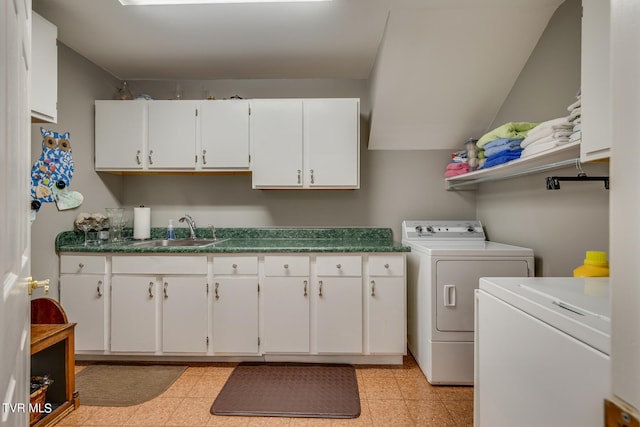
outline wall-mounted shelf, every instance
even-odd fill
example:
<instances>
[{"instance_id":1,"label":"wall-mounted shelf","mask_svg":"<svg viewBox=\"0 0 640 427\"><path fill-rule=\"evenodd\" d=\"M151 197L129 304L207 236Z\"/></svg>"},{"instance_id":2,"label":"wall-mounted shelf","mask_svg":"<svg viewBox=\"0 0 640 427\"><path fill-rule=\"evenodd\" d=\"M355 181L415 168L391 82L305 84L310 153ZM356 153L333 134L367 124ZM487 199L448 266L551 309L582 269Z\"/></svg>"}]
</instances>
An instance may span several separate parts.
<instances>
[{"instance_id":1,"label":"wall-mounted shelf","mask_svg":"<svg viewBox=\"0 0 640 427\"><path fill-rule=\"evenodd\" d=\"M486 169L484 169L445 179L446 190L472 190L476 189L475 185L481 183L506 179L574 165L579 161L580 155L580 142L575 142L560 146L555 149L543 152L524 158L513 160L509 162Z\"/></svg>"}]
</instances>

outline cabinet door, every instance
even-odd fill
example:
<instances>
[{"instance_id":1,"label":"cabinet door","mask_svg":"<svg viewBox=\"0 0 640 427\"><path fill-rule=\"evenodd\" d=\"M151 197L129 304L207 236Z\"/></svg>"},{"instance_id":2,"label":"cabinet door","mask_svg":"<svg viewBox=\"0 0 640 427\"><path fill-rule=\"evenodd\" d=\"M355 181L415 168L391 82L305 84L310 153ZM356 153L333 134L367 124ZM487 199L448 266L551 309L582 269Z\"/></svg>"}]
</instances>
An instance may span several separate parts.
<instances>
[{"instance_id":1,"label":"cabinet door","mask_svg":"<svg viewBox=\"0 0 640 427\"><path fill-rule=\"evenodd\" d=\"M256 276L250 278L216 278L214 282L213 297L213 349L214 353L257 354L258 350L258 281Z\"/></svg>"},{"instance_id":2,"label":"cabinet door","mask_svg":"<svg viewBox=\"0 0 640 427\"><path fill-rule=\"evenodd\" d=\"M206 353L207 349L207 283L206 276L192 276L190 277L164 277L162 284L162 348L163 352Z\"/></svg>"},{"instance_id":3,"label":"cabinet door","mask_svg":"<svg viewBox=\"0 0 640 427\"><path fill-rule=\"evenodd\" d=\"M370 277L367 289L369 308L369 354L404 354L406 347L405 277Z\"/></svg>"},{"instance_id":4,"label":"cabinet door","mask_svg":"<svg viewBox=\"0 0 640 427\"><path fill-rule=\"evenodd\" d=\"M302 187L303 183L302 158L302 100L288 100L257 100L251 102L250 132L252 155L252 177L253 188L286 187Z\"/></svg>"},{"instance_id":5,"label":"cabinet door","mask_svg":"<svg viewBox=\"0 0 640 427\"><path fill-rule=\"evenodd\" d=\"M318 353L362 353L362 277L320 277L314 291L317 304L317 320L316 329L317 349Z\"/></svg>"},{"instance_id":6,"label":"cabinet door","mask_svg":"<svg viewBox=\"0 0 640 427\"><path fill-rule=\"evenodd\" d=\"M157 293L154 277L146 276L112 276L111 313L111 352L156 352L156 299L162 296Z\"/></svg>"},{"instance_id":7,"label":"cabinet door","mask_svg":"<svg viewBox=\"0 0 640 427\"><path fill-rule=\"evenodd\" d=\"M60 302L67 315L69 322L76 322L75 335L75 351L105 351L105 328L104 275L85 275L79 274L77 275L60 275Z\"/></svg>"},{"instance_id":8,"label":"cabinet door","mask_svg":"<svg viewBox=\"0 0 640 427\"><path fill-rule=\"evenodd\" d=\"M611 117L611 87L609 75L610 55L609 39L610 21L610 0L582 0L582 36L581 59L581 93L582 139L580 147L582 161L589 161L609 157L612 136Z\"/></svg>"},{"instance_id":9,"label":"cabinet door","mask_svg":"<svg viewBox=\"0 0 640 427\"><path fill-rule=\"evenodd\" d=\"M305 186L312 187L326 187L359 188L359 99L311 99L303 101L304 147L304 155L305 163L304 178Z\"/></svg>"},{"instance_id":10,"label":"cabinet door","mask_svg":"<svg viewBox=\"0 0 640 427\"><path fill-rule=\"evenodd\" d=\"M31 55L32 59L31 76L31 114L36 120L57 123L57 92L58 84L57 27L33 11L32 16L32 50Z\"/></svg>"},{"instance_id":11,"label":"cabinet door","mask_svg":"<svg viewBox=\"0 0 640 427\"><path fill-rule=\"evenodd\" d=\"M147 102L141 101L95 101L95 170L139 170L143 169L145 156L143 148L145 142L147 127Z\"/></svg>"},{"instance_id":12,"label":"cabinet door","mask_svg":"<svg viewBox=\"0 0 640 427\"><path fill-rule=\"evenodd\" d=\"M154 101L149 104L148 118L149 122L148 132L149 136L148 169L177 169L181 168L192 169L196 166L196 113L197 103L193 101Z\"/></svg>"},{"instance_id":13,"label":"cabinet door","mask_svg":"<svg viewBox=\"0 0 640 427\"><path fill-rule=\"evenodd\" d=\"M199 110L201 153L201 169L247 169L249 165L249 102L244 100L216 100L201 102Z\"/></svg>"},{"instance_id":14,"label":"cabinet door","mask_svg":"<svg viewBox=\"0 0 640 427\"><path fill-rule=\"evenodd\" d=\"M266 353L309 353L309 277L266 277L261 290L263 301L263 331L262 350Z\"/></svg>"}]
</instances>

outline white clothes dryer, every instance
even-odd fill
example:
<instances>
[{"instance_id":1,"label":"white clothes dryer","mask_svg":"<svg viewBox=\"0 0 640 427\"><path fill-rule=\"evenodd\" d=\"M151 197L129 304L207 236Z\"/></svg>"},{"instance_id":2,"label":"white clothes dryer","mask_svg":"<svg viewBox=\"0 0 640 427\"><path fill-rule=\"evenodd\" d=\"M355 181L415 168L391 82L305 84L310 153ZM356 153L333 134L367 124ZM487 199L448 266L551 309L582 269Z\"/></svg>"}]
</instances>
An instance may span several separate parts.
<instances>
[{"instance_id":1,"label":"white clothes dryer","mask_svg":"<svg viewBox=\"0 0 640 427\"><path fill-rule=\"evenodd\" d=\"M532 249L487 241L481 221L449 221L405 220L402 225L402 243L410 247L412 251L407 254L407 338L410 351L431 384L454 385L472 385L474 380L474 291L478 288L480 277L526 277L534 275L534 255Z\"/></svg>"}]
</instances>

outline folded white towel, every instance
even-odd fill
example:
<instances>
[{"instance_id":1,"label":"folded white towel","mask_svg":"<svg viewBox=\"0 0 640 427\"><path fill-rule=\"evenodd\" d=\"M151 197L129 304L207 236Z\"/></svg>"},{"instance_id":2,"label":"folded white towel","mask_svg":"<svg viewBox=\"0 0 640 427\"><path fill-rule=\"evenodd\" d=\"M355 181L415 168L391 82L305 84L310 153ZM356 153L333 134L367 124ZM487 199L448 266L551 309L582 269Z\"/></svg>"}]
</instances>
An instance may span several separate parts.
<instances>
[{"instance_id":1,"label":"folded white towel","mask_svg":"<svg viewBox=\"0 0 640 427\"><path fill-rule=\"evenodd\" d=\"M573 110L576 108L581 107L581 100L580 97L577 101L567 107L567 111L571 112Z\"/></svg>"},{"instance_id":2,"label":"folded white towel","mask_svg":"<svg viewBox=\"0 0 640 427\"><path fill-rule=\"evenodd\" d=\"M531 145L524 149L521 153L521 158L527 157L545 151L567 144L569 141L567 137L562 139L555 139L549 142L539 144L535 144Z\"/></svg>"},{"instance_id":3,"label":"folded white towel","mask_svg":"<svg viewBox=\"0 0 640 427\"><path fill-rule=\"evenodd\" d=\"M581 131L578 131L573 133L569 136L569 140L570 142L581 141Z\"/></svg>"},{"instance_id":4,"label":"folded white towel","mask_svg":"<svg viewBox=\"0 0 640 427\"><path fill-rule=\"evenodd\" d=\"M555 130L551 128L547 129L544 133L539 132L539 133L527 136L520 144L521 148L524 148L533 143L536 143L541 140L544 142L546 142L556 138L566 137L570 136L573 131L573 127L563 128L565 127Z\"/></svg>"},{"instance_id":5,"label":"folded white towel","mask_svg":"<svg viewBox=\"0 0 640 427\"><path fill-rule=\"evenodd\" d=\"M576 132L581 131L581 122L579 122L575 124L573 128L573 132Z\"/></svg>"},{"instance_id":6,"label":"folded white towel","mask_svg":"<svg viewBox=\"0 0 640 427\"><path fill-rule=\"evenodd\" d=\"M574 124L570 123L568 117L562 117L543 122L529 131L527 137L539 138L539 137L548 135L553 132L557 130L562 130L571 129Z\"/></svg>"},{"instance_id":7,"label":"folded white towel","mask_svg":"<svg viewBox=\"0 0 640 427\"><path fill-rule=\"evenodd\" d=\"M579 116L581 116L581 107L579 107L574 109L573 109L568 117L569 121L573 121L574 120Z\"/></svg>"},{"instance_id":8,"label":"folded white towel","mask_svg":"<svg viewBox=\"0 0 640 427\"><path fill-rule=\"evenodd\" d=\"M548 135L542 138L539 138L535 140L529 141L523 140L521 144L521 148L525 149L530 146L535 145L545 144L551 142L557 141L561 141L568 142L570 136L572 132L560 132L563 134L555 136L553 135Z\"/></svg>"}]
</instances>

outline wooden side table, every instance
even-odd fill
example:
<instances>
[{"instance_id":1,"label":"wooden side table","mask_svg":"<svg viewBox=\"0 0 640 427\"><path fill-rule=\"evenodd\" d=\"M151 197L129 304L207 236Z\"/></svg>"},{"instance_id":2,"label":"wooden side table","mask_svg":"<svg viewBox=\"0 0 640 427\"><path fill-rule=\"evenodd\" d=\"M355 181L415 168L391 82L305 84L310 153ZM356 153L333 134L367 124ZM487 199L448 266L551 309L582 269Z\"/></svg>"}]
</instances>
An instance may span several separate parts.
<instances>
[{"instance_id":1,"label":"wooden side table","mask_svg":"<svg viewBox=\"0 0 640 427\"><path fill-rule=\"evenodd\" d=\"M49 374L54 381L47 389L46 401L53 404L51 413L45 414L31 426L39 427L53 425L70 412L79 406L79 399L75 387L74 329L77 323L62 323L58 324L31 324L31 375L38 375Z\"/></svg>"}]
</instances>

